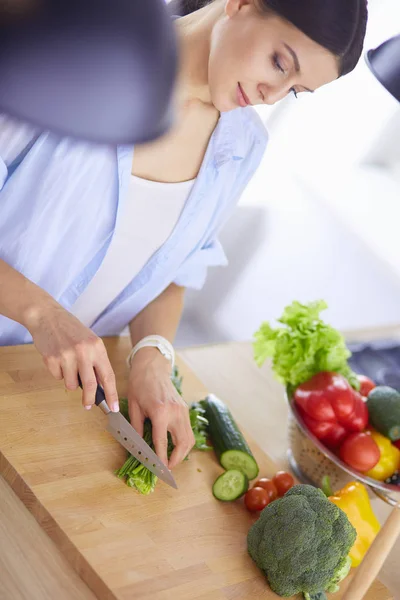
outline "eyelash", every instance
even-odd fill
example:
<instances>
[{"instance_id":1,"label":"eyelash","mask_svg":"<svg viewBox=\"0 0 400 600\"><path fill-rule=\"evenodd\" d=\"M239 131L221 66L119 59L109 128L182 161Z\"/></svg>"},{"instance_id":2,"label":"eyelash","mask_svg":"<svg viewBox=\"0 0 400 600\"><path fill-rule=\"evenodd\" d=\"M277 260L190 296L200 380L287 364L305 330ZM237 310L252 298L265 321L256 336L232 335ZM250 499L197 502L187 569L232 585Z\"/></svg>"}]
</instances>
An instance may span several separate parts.
<instances>
[{"instance_id":1,"label":"eyelash","mask_svg":"<svg viewBox=\"0 0 400 600\"><path fill-rule=\"evenodd\" d=\"M279 61L279 58L277 54L274 54L273 61L274 66L277 70L283 74L285 74L285 71L281 65ZM289 92L293 93L293 94L297 100L298 94L294 87L290 88Z\"/></svg>"}]
</instances>

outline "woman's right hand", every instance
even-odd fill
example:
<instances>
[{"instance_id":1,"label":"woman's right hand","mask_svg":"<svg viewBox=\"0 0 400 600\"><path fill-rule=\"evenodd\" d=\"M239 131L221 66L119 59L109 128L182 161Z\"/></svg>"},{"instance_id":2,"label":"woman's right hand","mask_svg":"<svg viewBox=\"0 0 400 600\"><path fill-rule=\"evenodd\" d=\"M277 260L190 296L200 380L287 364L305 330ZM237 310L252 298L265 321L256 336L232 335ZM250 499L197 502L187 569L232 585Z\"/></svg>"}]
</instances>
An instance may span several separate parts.
<instances>
[{"instance_id":1,"label":"woman's right hand","mask_svg":"<svg viewBox=\"0 0 400 600\"><path fill-rule=\"evenodd\" d=\"M52 303L46 309L32 315L27 325L35 346L42 356L45 363L51 374L58 380L64 379L65 387L69 390L76 390L78 386L78 373L81 379L83 390L83 406L89 410L95 402L95 395L98 383L102 384L109 408L116 413L119 409L119 405L115 377L103 341L74 316L57 303Z\"/></svg>"}]
</instances>

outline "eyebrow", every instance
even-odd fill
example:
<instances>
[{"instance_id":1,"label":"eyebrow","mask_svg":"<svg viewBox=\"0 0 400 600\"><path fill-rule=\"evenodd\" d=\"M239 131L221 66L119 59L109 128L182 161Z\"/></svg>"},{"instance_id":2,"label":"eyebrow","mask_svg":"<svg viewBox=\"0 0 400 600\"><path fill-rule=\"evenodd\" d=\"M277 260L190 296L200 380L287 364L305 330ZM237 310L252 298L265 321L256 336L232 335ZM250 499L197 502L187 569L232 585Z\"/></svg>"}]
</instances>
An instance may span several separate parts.
<instances>
[{"instance_id":1,"label":"eyebrow","mask_svg":"<svg viewBox=\"0 0 400 600\"><path fill-rule=\"evenodd\" d=\"M300 65L298 57L296 53L288 44L284 43L283 44L292 57L294 64L296 73L300 73ZM311 93L314 93L314 90L312 90L303 86L305 90L306 90Z\"/></svg>"}]
</instances>

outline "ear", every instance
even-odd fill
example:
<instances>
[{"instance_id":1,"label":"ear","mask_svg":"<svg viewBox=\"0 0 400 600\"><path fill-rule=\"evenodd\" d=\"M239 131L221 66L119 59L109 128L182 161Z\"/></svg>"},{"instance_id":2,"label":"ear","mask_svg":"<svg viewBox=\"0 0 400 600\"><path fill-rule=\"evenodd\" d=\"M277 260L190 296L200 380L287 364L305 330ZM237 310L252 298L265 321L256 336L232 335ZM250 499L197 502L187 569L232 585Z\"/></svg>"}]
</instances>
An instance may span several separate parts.
<instances>
[{"instance_id":1,"label":"ear","mask_svg":"<svg viewBox=\"0 0 400 600\"><path fill-rule=\"evenodd\" d=\"M251 4L252 4L252 0L226 0L225 7L225 14L230 18L231 18L237 14L242 8Z\"/></svg>"}]
</instances>

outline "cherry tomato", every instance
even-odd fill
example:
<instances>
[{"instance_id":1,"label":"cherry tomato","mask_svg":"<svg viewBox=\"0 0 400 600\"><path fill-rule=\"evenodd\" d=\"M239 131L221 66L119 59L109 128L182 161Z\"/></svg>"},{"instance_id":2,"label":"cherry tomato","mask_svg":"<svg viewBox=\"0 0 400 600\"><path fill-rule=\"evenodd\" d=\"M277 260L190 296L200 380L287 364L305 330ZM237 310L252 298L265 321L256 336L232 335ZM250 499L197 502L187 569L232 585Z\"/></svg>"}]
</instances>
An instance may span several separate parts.
<instances>
[{"instance_id":1,"label":"cherry tomato","mask_svg":"<svg viewBox=\"0 0 400 600\"><path fill-rule=\"evenodd\" d=\"M357 375L357 377L360 383L360 389L359 391L362 396L367 397L369 393L372 389L376 387L376 385L371 379L364 375Z\"/></svg>"},{"instance_id":2,"label":"cherry tomato","mask_svg":"<svg viewBox=\"0 0 400 600\"><path fill-rule=\"evenodd\" d=\"M268 505L270 501L270 499L266 490L260 487L254 487L247 491L244 497L244 501L246 508L250 511L260 511Z\"/></svg>"},{"instance_id":3,"label":"cherry tomato","mask_svg":"<svg viewBox=\"0 0 400 600\"><path fill-rule=\"evenodd\" d=\"M279 498L282 496L295 484L293 476L289 473L282 471L276 473L273 479L273 481L277 489Z\"/></svg>"},{"instance_id":4,"label":"cherry tomato","mask_svg":"<svg viewBox=\"0 0 400 600\"><path fill-rule=\"evenodd\" d=\"M374 439L367 433L353 433L345 440L340 448L340 458L348 465L354 469L361 472L366 472L373 468L379 461L380 457L380 450Z\"/></svg>"},{"instance_id":5,"label":"cherry tomato","mask_svg":"<svg viewBox=\"0 0 400 600\"><path fill-rule=\"evenodd\" d=\"M258 487L262 488L266 490L268 494L270 502L274 501L278 496L278 492L276 487L274 483L271 479L266 478L262 478L257 481L256 482L253 487Z\"/></svg>"}]
</instances>

